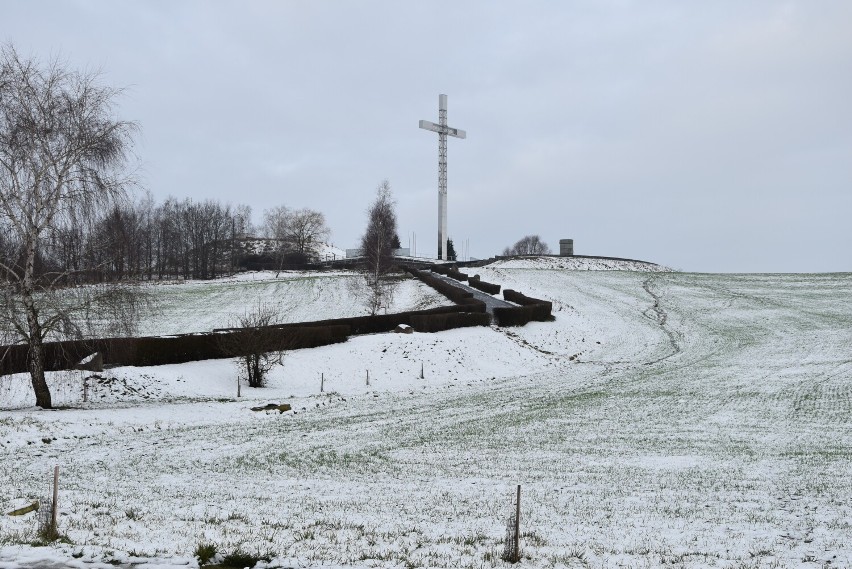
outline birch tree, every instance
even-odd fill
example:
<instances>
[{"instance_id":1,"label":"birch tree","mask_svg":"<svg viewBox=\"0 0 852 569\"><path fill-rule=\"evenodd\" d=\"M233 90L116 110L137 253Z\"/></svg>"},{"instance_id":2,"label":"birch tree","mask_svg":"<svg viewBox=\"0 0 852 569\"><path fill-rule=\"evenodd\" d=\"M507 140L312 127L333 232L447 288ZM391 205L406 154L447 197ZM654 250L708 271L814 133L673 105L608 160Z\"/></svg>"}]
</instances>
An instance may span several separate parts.
<instances>
[{"instance_id":1,"label":"birch tree","mask_svg":"<svg viewBox=\"0 0 852 569\"><path fill-rule=\"evenodd\" d=\"M389 181L385 179L377 188L376 198L368 209L368 223L367 228L361 240L361 247L364 258L364 277L368 291L367 308L373 316L381 309L388 307L392 301L395 282L387 277L393 266L393 255L394 243L397 238L397 222L395 206Z\"/></svg>"},{"instance_id":2,"label":"birch tree","mask_svg":"<svg viewBox=\"0 0 852 569\"><path fill-rule=\"evenodd\" d=\"M83 227L87 220L106 210L124 195L130 179L124 174L136 125L115 118L113 109L118 90L98 84L96 75L69 71L57 60L46 63L21 57L11 45L0 47L0 229L16 254L0 259L2 299L5 305L5 324L19 342L28 344L28 365L37 405L43 408L52 408L51 394L45 379L45 339L52 334L65 336L82 334L77 317L90 313L94 304L115 301L114 307L125 312L128 306L121 297L128 289L116 286L102 296L86 293L95 290L81 287L57 295L57 288L69 285L69 269L52 267L44 262L52 235Z\"/></svg>"}]
</instances>

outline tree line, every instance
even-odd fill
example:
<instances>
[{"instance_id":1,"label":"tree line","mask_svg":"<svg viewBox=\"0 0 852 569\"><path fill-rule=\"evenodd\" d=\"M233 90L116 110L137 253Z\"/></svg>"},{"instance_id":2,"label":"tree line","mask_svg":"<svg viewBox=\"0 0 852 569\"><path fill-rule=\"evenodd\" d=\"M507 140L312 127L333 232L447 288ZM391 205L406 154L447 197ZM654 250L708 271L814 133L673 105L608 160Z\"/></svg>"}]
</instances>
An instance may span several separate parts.
<instances>
[{"instance_id":1,"label":"tree line","mask_svg":"<svg viewBox=\"0 0 852 569\"><path fill-rule=\"evenodd\" d=\"M86 220L81 220L46 230L34 259L34 273L63 285L141 280L188 279L210 279L234 272L243 266L247 259L260 260L273 265L282 263L301 264L316 260L315 246L330 236L323 213L308 209L292 209L279 206L266 211L261 227L253 227L250 206L224 204L212 199L200 201L170 197L158 205L150 196L140 200L115 203ZM14 230L6 215L0 218L0 266L7 272L20 272L26 262L26 236ZM257 231L273 243L263 255L246 248L247 238Z\"/></svg>"}]
</instances>

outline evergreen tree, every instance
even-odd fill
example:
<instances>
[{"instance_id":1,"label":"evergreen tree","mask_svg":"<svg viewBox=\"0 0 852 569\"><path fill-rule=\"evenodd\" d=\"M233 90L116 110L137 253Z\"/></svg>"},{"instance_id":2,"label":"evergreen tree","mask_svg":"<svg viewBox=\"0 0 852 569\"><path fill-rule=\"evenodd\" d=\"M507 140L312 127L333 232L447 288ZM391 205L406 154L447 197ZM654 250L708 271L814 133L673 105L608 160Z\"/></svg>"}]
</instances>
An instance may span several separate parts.
<instances>
[{"instance_id":1,"label":"evergreen tree","mask_svg":"<svg viewBox=\"0 0 852 569\"><path fill-rule=\"evenodd\" d=\"M447 244L447 260L453 261L457 261L457 256L452 239L448 237Z\"/></svg>"}]
</instances>

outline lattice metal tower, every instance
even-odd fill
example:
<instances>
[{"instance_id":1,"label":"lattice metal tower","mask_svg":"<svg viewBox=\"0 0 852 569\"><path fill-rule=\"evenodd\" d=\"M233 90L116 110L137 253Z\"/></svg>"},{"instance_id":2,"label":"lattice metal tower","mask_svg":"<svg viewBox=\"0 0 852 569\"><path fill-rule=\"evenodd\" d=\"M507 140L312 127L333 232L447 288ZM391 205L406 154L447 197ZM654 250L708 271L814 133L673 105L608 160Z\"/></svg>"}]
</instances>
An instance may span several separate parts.
<instances>
[{"instance_id":1,"label":"lattice metal tower","mask_svg":"<svg viewBox=\"0 0 852 569\"><path fill-rule=\"evenodd\" d=\"M438 259L445 259L447 249L447 135L462 139L466 138L466 131L447 126L447 95L439 94L439 124L424 120L419 120L419 127L428 130L439 133L439 174L438 178L439 186L438 233Z\"/></svg>"}]
</instances>

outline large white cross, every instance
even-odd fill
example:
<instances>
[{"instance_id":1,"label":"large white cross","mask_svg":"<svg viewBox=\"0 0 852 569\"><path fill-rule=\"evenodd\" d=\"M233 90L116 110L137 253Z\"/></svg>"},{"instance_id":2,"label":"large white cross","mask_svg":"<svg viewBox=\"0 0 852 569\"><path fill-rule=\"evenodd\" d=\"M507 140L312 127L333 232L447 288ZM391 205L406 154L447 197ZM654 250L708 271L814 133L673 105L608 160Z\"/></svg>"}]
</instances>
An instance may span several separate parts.
<instances>
[{"instance_id":1,"label":"large white cross","mask_svg":"<svg viewBox=\"0 0 852 569\"><path fill-rule=\"evenodd\" d=\"M453 128L447 126L447 95L439 94L439 124L424 120L419 120L419 128L439 133L439 174L438 247L438 259L446 259L447 243L447 135L463 139L466 138L466 131Z\"/></svg>"}]
</instances>

